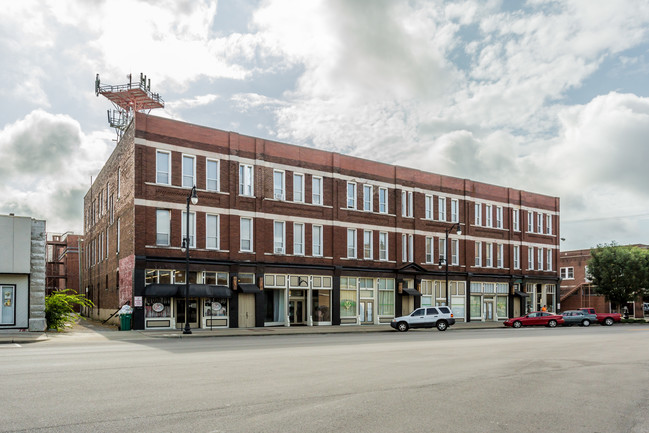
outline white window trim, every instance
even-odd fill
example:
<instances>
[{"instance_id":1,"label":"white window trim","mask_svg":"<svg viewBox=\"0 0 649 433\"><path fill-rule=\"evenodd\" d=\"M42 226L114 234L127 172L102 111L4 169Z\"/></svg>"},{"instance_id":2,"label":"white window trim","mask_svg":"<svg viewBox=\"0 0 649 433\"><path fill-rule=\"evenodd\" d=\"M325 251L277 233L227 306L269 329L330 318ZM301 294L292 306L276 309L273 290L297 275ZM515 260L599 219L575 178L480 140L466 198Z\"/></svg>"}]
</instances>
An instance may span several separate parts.
<instances>
[{"instance_id":1,"label":"white window trim","mask_svg":"<svg viewBox=\"0 0 649 433\"><path fill-rule=\"evenodd\" d=\"M170 210L164 209L156 209L156 238L155 245L160 246L169 246L171 242L170 238L171 214ZM163 224L166 223L166 227L162 227L167 229L166 234L158 230L160 221L159 220L159 213L163 213L162 212L166 213L166 221L162 221ZM158 233L162 233L167 235L167 243L158 243ZM118 225L119 223L119 217L118 219Z\"/></svg>"},{"instance_id":2,"label":"white window trim","mask_svg":"<svg viewBox=\"0 0 649 433\"><path fill-rule=\"evenodd\" d=\"M513 230L516 231L520 231L520 210L518 209L512 209L512 222Z\"/></svg>"},{"instance_id":3,"label":"white window trim","mask_svg":"<svg viewBox=\"0 0 649 433\"><path fill-rule=\"evenodd\" d=\"M407 257L408 259L407 252L408 247L407 242L407 236L406 234L402 234L402 262L407 262Z\"/></svg>"},{"instance_id":4,"label":"white window trim","mask_svg":"<svg viewBox=\"0 0 649 433\"><path fill-rule=\"evenodd\" d=\"M459 203L458 199L451 199L451 222L455 223L459 221Z\"/></svg>"},{"instance_id":5,"label":"white window trim","mask_svg":"<svg viewBox=\"0 0 649 433\"><path fill-rule=\"evenodd\" d=\"M483 222L482 215L482 203L475 203L475 225L478 226L482 226Z\"/></svg>"},{"instance_id":6,"label":"white window trim","mask_svg":"<svg viewBox=\"0 0 649 433\"><path fill-rule=\"evenodd\" d=\"M294 255L303 256L305 255L305 224L301 223L293 223L293 251ZM296 227L301 227L301 237L302 238L298 239ZM296 252L296 246L301 246L301 252Z\"/></svg>"},{"instance_id":7,"label":"white window trim","mask_svg":"<svg viewBox=\"0 0 649 433\"><path fill-rule=\"evenodd\" d=\"M220 250L220 215L214 214L206 213L205 222L206 226L205 233L205 245L206 249L211 250ZM208 242L209 236L208 236L210 224L209 221L210 217L216 217L216 247L210 247Z\"/></svg>"},{"instance_id":8,"label":"white window trim","mask_svg":"<svg viewBox=\"0 0 649 433\"><path fill-rule=\"evenodd\" d=\"M189 248L196 248L197 241L196 236L196 212L189 211L190 219L190 226L191 232L189 235ZM186 210L181 212L181 245L183 238L187 237L185 233L187 224L187 214Z\"/></svg>"},{"instance_id":9,"label":"white window trim","mask_svg":"<svg viewBox=\"0 0 649 433\"><path fill-rule=\"evenodd\" d=\"M459 240L457 239L451 239L451 264L456 266L459 265Z\"/></svg>"},{"instance_id":10,"label":"white window trim","mask_svg":"<svg viewBox=\"0 0 649 433\"><path fill-rule=\"evenodd\" d=\"M488 204L486 205L485 206L485 226L491 228L493 227L493 212L492 205Z\"/></svg>"},{"instance_id":11,"label":"white window trim","mask_svg":"<svg viewBox=\"0 0 649 433\"><path fill-rule=\"evenodd\" d=\"M211 191L220 192L220 160L218 159L206 158L205 173L206 178L206 182L205 186L207 191ZM210 162L216 163L216 179L209 179L209 172L208 167ZM216 180L216 189L209 188L209 180Z\"/></svg>"},{"instance_id":12,"label":"white window trim","mask_svg":"<svg viewBox=\"0 0 649 433\"><path fill-rule=\"evenodd\" d=\"M363 210L366 212L373 212L373 185L364 184L363 187ZM369 198L367 195L367 189L369 189ZM367 205L369 205L369 209L367 209Z\"/></svg>"},{"instance_id":13,"label":"white window trim","mask_svg":"<svg viewBox=\"0 0 649 433\"><path fill-rule=\"evenodd\" d=\"M305 201L305 175L302 173L294 173L293 176L293 201L299 203L304 203ZM295 186L295 179L297 178L301 178L301 188L300 186L299 191L301 198L302 199L296 199L296 191L298 191Z\"/></svg>"},{"instance_id":14,"label":"white window trim","mask_svg":"<svg viewBox=\"0 0 649 433\"><path fill-rule=\"evenodd\" d=\"M312 179L312 204L318 205L322 205L323 203L323 177L319 176L313 176ZM319 187L317 190L318 194L316 194L315 181L317 178L319 181ZM319 197L319 201L316 202L314 199L315 197Z\"/></svg>"},{"instance_id":15,"label":"white window trim","mask_svg":"<svg viewBox=\"0 0 649 433\"><path fill-rule=\"evenodd\" d=\"M160 150L156 150L156 176L155 178L156 184L163 185L171 185L172 174L171 171L171 152L169 151ZM168 157L167 170L168 178L168 182L166 183L162 182L158 182L158 174L160 171L158 165L158 154L166 154Z\"/></svg>"},{"instance_id":16,"label":"white window trim","mask_svg":"<svg viewBox=\"0 0 649 433\"><path fill-rule=\"evenodd\" d=\"M357 233L356 229L347 229L347 242L346 240L347 248L347 258L352 259L357 259ZM351 244L349 243L351 239Z\"/></svg>"},{"instance_id":17,"label":"white window trim","mask_svg":"<svg viewBox=\"0 0 649 433\"><path fill-rule=\"evenodd\" d=\"M514 269L520 269L520 248L518 245L514 245L513 248L513 265Z\"/></svg>"},{"instance_id":18,"label":"white window trim","mask_svg":"<svg viewBox=\"0 0 649 433\"><path fill-rule=\"evenodd\" d=\"M373 231L371 230L364 230L363 233L363 258L366 260L373 260ZM365 239L369 232L369 257L366 253L366 244Z\"/></svg>"},{"instance_id":19,"label":"white window trim","mask_svg":"<svg viewBox=\"0 0 649 433\"><path fill-rule=\"evenodd\" d=\"M247 197L254 197L254 166L249 164L243 164L239 163L239 195ZM246 184L246 180L245 176L248 171L250 174L249 185ZM249 186L250 194L246 193L247 186Z\"/></svg>"},{"instance_id":20,"label":"white window trim","mask_svg":"<svg viewBox=\"0 0 649 433\"><path fill-rule=\"evenodd\" d=\"M357 207L357 186L356 182L347 181L346 184L346 207L349 209L356 209ZM352 194L350 197L350 186L353 186L352 191L351 189Z\"/></svg>"},{"instance_id":21,"label":"white window trim","mask_svg":"<svg viewBox=\"0 0 649 433\"><path fill-rule=\"evenodd\" d=\"M281 170L273 170L273 198L276 200L285 200L286 192L285 171ZM280 191L279 193L276 183L276 175L281 175L281 185L279 189Z\"/></svg>"},{"instance_id":22,"label":"white window trim","mask_svg":"<svg viewBox=\"0 0 649 433\"><path fill-rule=\"evenodd\" d=\"M379 187L379 213L387 214L389 210L388 207L388 189L384 187ZM384 192L385 201L384 205L385 207L383 210L381 207L382 203L381 202L382 192Z\"/></svg>"},{"instance_id":23,"label":"white window trim","mask_svg":"<svg viewBox=\"0 0 649 433\"><path fill-rule=\"evenodd\" d=\"M486 244L485 242L485 267L492 268L493 266L493 243L491 243L487 242Z\"/></svg>"},{"instance_id":24,"label":"white window trim","mask_svg":"<svg viewBox=\"0 0 649 433\"><path fill-rule=\"evenodd\" d=\"M322 257L323 255L323 226L321 225L313 225L312 227L312 256L317 257ZM318 244L316 244L316 238L313 234L315 226L319 228L319 234L317 238L318 242ZM314 246L317 246L315 245L319 245L320 252L316 254Z\"/></svg>"},{"instance_id":25,"label":"white window trim","mask_svg":"<svg viewBox=\"0 0 649 433\"><path fill-rule=\"evenodd\" d=\"M503 207L501 206L497 206L496 209L496 228L502 229L503 227Z\"/></svg>"},{"instance_id":26,"label":"white window trim","mask_svg":"<svg viewBox=\"0 0 649 433\"><path fill-rule=\"evenodd\" d=\"M408 235L408 258L410 263L414 262L414 237L412 234Z\"/></svg>"},{"instance_id":27,"label":"white window trim","mask_svg":"<svg viewBox=\"0 0 649 433\"><path fill-rule=\"evenodd\" d=\"M252 218L242 217L240 219L240 239L239 246L241 252L253 252L254 227L254 223ZM248 221L250 230L250 239L245 239L242 237L242 229L244 221ZM243 249L243 241L245 240L249 240L250 244L250 249Z\"/></svg>"},{"instance_id":28,"label":"white window trim","mask_svg":"<svg viewBox=\"0 0 649 433\"><path fill-rule=\"evenodd\" d=\"M476 241L475 243L474 250L476 250L475 253L474 263L476 267L482 267L482 242L480 241Z\"/></svg>"},{"instance_id":29,"label":"white window trim","mask_svg":"<svg viewBox=\"0 0 649 433\"><path fill-rule=\"evenodd\" d=\"M504 248L503 244L497 244L497 253L496 262L497 268L503 268L504 266Z\"/></svg>"},{"instance_id":30,"label":"white window trim","mask_svg":"<svg viewBox=\"0 0 649 433\"><path fill-rule=\"evenodd\" d=\"M286 223L283 221L273 221L273 254L282 254L282 255L286 254ZM281 225L281 246L278 247L277 242L277 230L278 224Z\"/></svg>"},{"instance_id":31,"label":"white window trim","mask_svg":"<svg viewBox=\"0 0 649 433\"><path fill-rule=\"evenodd\" d=\"M534 270L534 247L530 246L528 246L528 270Z\"/></svg>"},{"instance_id":32,"label":"white window trim","mask_svg":"<svg viewBox=\"0 0 649 433\"><path fill-rule=\"evenodd\" d=\"M446 221L447 216L446 211L446 197L438 197L438 220L441 221Z\"/></svg>"},{"instance_id":33,"label":"white window trim","mask_svg":"<svg viewBox=\"0 0 649 433\"><path fill-rule=\"evenodd\" d=\"M407 216L409 217L413 217L413 208L414 194L412 191L408 191L407 198L408 196L408 201Z\"/></svg>"},{"instance_id":34,"label":"white window trim","mask_svg":"<svg viewBox=\"0 0 649 433\"><path fill-rule=\"evenodd\" d=\"M389 237L387 232L379 232L379 260L384 261L390 260L389 259L389 255L388 251L389 251L388 247L388 243ZM382 258L381 255L382 250L381 249L381 238L384 237L385 241L384 243L385 247L384 251L385 253L385 258Z\"/></svg>"},{"instance_id":35,"label":"white window trim","mask_svg":"<svg viewBox=\"0 0 649 433\"><path fill-rule=\"evenodd\" d=\"M196 156L187 154L183 154L181 159L182 163L181 162L182 179L181 186L184 188L193 188L196 184ZM192 186L185 186L185 159L188 158L192 160L192 169L193 171L191 176L192 180Z\"/></svg>"}]
</instances>

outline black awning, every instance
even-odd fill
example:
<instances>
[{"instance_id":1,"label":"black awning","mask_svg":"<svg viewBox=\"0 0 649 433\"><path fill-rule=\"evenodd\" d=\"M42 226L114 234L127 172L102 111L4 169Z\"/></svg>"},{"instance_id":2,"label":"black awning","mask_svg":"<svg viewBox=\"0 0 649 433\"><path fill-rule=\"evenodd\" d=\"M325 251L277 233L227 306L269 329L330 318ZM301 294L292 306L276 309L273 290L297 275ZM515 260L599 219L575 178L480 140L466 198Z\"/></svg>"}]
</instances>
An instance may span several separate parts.
<instances>
[{"instance_id":1,"label":"black awning","mask_svg":"<svg viewBox=\"0 0 649 433\"><path fill-rule=\"evenodd\" d=\"M515 289L514 294L519 296L522 297L529 297L529 295L528 293L517 290L516 291Z\"/></svg>"},{"instance_id":2,"label":"black awning","mask_svg":"<svg viewBox=\"0 0 649 433\"><path fill-rule=\"evenodd\" d=\"M261 291L257 286L257 285L249 283L239 283L238 286L242 293L250 293L254 294L257 293L261 293Z\"/></svg>"},{"instance_id":3,"label":"black awning","mask_svg":"<svg viewBox=\"0 0 649 433\"><path fill-rule=\"evenodd\" d=\"M233 292L226 286L217 285L197 284L190 284L189 289L189 297L214 298L230 298ZM179 291L184 294L184 287Z\"/></svg>"},{"instance_id":4,"label":"black awning","mask_svg":"<svg viewBox=\"0 0 649 433\"><path fill-rule=\"evenodd\" d=\"M422 296L422 294L420 292L413 288L403 288L402 290L403 294L405 294L413 296Z\"/></svg>"},{"instance_id":5,"label":"black awning","mask_svg":"<svg viewBox=\"0 0 649 433\"><path fill-rule=\"evenodd\" d=\"M166 284L150 284L145 287L144 292L144 296L151 297L174 297L179 292L178 285ZM181 292L184 293L184 291Z\"/></svg>"}]
</instances>

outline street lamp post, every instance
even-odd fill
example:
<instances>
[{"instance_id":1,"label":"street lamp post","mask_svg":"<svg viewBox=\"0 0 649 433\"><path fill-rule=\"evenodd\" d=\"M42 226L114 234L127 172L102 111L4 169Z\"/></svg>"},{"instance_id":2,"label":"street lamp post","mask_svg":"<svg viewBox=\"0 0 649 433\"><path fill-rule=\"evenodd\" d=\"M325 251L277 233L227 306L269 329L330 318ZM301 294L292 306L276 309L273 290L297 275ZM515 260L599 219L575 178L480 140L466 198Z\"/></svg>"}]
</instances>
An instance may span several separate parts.
<instances>
[{"instance_id":1,"label":"street lamp post","mask_svg":"<svg viewBox=\"0 0 649 433\"><path fill-rule=\"evenodd\" d=\"M183 334L192 334L189 322L188 310L189 296L189 269L190 259L189 255L190 237L190 202L195 205L198 201L196 186L194 185L191 190L189 195L187 196L186 219L186 235L182 241L182 249L186 254L185 297L185 325L183 330Z\"/></svg>"},{"instance_id":2,"label":"street lamp post","mask_svg":"<svg viewBox=\"0 0 649 433\"><path fill-rule=\"evenodd\" d=\"M457 234L460 235L462 234L461 228L459 222L452 224L449 228L445 229L445 254L443 260L445 264L445 294L447 305L451 308L451 304L449 296L449 274L448 265L449 237L449 233L453 231L453 229L457 227ZM441 259L440 264L441 266Z\"/></svg>"}]
</instances>

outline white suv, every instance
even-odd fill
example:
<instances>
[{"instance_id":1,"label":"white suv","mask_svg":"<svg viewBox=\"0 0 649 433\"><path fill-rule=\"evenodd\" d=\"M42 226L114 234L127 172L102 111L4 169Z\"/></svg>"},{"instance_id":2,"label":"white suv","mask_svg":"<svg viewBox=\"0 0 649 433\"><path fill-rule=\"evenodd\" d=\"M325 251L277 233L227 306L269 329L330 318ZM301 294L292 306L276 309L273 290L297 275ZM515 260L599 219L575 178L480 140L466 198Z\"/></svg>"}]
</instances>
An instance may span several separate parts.
<instances>
[{"instance_id":1,"label":"white suv","mask_svg":"<svg viewBox=\"0 0 649 433\"><path fill-rule=\"evenodd\" d=\"M450 326L456 323L452 312L448 306L439 306L437 307L424 307L416 309L409 315L394 318L391 322L391 327L401 332L405 332L412 328L431 328L436 327L440 331L445 331Z\"/></svg>"}]
</instances>

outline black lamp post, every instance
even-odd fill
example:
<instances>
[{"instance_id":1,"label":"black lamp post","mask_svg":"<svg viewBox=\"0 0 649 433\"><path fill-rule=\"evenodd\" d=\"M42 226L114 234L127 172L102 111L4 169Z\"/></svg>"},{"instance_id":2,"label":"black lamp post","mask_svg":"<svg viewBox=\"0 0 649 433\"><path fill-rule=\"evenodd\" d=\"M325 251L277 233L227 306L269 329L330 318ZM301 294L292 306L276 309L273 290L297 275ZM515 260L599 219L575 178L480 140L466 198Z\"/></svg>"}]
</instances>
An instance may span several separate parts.
<instances>
[{"instance_id":1,"label":"black lamp post","mask_svg":"<svg viewBox=\"0 0 649 433\"><path fill-rule=\"evenodd\" d=\"M186 273L185 277L186 281L185 286L185 325L183 330L183 334L192 334L189 322L188 310L189 294L189 269L190 259L189 255L190 237L190 215L189 211L190 207L190 202L195 205L198 201L196 187L194 184L187 198L186 223L186 236L182 241L182 245L181 249L186 253Z\"/></svg>"},{"instance_id":2,"label":"black lamp post","mask_svg":"<svg viewBox=\"0 0 649 433\"><path fill-rule=\"evenodd\" d=\"M445 229L445 250L444 259L440 260L440 265L442 264L442 260L445 264L445 294L447 305L451 308L451 304L449 296L449 274L448 265L449 237L449 233L453 231L453 229L457 227L457 234L460 235L462 234L461 228L459 222L452 224L449 228Z\"/></svg>"}]
</instances>

